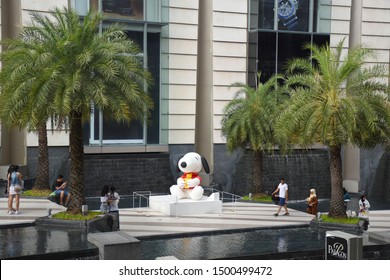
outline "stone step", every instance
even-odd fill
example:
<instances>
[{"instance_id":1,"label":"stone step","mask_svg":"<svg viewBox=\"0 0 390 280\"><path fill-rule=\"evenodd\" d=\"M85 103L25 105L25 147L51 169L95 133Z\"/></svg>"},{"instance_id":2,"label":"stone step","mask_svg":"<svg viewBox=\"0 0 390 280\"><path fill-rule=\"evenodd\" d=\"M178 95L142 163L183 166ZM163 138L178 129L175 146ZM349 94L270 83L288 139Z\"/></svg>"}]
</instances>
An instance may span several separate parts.
<instances>
[{"instance_id":1,"label":"stone step","mask_svg":"<svg viewBox=\"0 0 390 280\"><path fill-rule=\"evenodd\" d=\"M369 239L373 239L381 241L388 243L390 243L390 231L372 231L374 232L369 232Z\"/></svg>"},{"instance_id":2,"label":"stone step","mask_svg":"<svg viewBox=\"0 0 390 280\"><path fill-rule=\"evenodd\" d=\"M48 215L48 213L47 209L29 209L21 208L18 215L12 214L8 215L7 210L3 210L1 211L0 220L7 219L22 219L26 218L29 219L33 218L37 218ZM61 212L65 210L66 209L53 209L51 213L53 214Z\"/></svg>"}]
</instances>

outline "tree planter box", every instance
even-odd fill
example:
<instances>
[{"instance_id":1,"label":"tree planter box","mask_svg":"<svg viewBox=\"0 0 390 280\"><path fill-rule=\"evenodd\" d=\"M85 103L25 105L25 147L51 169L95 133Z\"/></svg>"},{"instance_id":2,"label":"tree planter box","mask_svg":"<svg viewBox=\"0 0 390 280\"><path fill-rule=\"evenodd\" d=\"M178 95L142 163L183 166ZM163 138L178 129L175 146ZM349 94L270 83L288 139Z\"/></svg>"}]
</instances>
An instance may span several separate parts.
<instances>
[{"instance_id":1,"label":"tree planter box","mask_svg":"<svg viewBox=\"0 0 390 280\"><path fill-rule=\"evenodd\" d=\"M317 219L319 218L313 218L310 223L311 228L312 227L328 229L333 230L337 229L341 229L359 232L363 232L363 227L361 222L359 221L358 223L354 224L337 223L323 222L324 221Z\"/></svg>"},{"instance_id":2,"label":"tree planter box","mask_svg":"<svg viewBox=\"0 0 390 280\"><path fill-rule=\"evenodd\" d=\"M86 233L97 232L107 232L111 231L110 224L110 219L113 219L109 214L105 214L90 220L81 221L77 220L66 220L49 217L44 217L36 219L35 222L36 225L42 227L59 227L74 228L85 229ZM116 228L112 230L117 230Z\"/></svg>"}]
</instances>

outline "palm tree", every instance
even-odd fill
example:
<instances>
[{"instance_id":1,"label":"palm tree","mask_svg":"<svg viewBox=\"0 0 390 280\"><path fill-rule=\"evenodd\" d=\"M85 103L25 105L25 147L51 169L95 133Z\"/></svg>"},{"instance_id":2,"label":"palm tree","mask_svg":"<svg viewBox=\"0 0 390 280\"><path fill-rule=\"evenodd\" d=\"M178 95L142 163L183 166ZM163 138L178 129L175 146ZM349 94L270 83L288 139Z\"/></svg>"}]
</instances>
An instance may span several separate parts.
<instances>
[{"instance_id":1,"label":"palm tree","mask_svg":"<svg viewBox=\"0 0 390 280\"><path fill-rule=\"evenodd\" d=\"M0 116L15 125L36 127L52 115L69 122L70 163L70 179L72 199L68 211L76 212L81 211L81 206L85 203L84 184L83 122L88 121L93 108L101 110L119 122L123 121L128 123L133 119L145 119L153 105L147 91L151 84L151 75L143 66L138 55L140 51L133 41L128 40L124 32L116 24L105 28L99 35L98 28L103 18L101 14L91 12L81 20L78 14L70 8L59 9L55 7L50 17L32 12L32 25L23 29L20 38L7 42L7 50L2 53L3 68L0 74L0 81L2 85L0 99Z\"/></svg>"},{"instance_id":2,"label":"palm tree","mask_svg":"<svg viewBox=\"0 0 390 280\"><path fill-rule=\"evenodd\" d=\"M41 190L42 189L50 189L49 176L49 164L48 143L46 123L44 121L37 125L38 141L38 163L36 179L34 183L33 189Z\"/></svg>"},{"instance_id":3,"label":"palm tree","mask_svg":"<svg viewBox=\"0 0 390 280\"><path fill-rule=\"evenodd\" d=\"M275 119L280 110L280 105L286 96L281 91L282 87L278 86L278 79L282 78L278 75L273 76L264 84L260 82L260 73L258 76L258 86L254 88L242 83L235 83L230 86L239 88L235 96L224 108L224 115L222 121L222 135L226 138L228 151L232 151L237 149L250 147L254 152L253 163L253 179L251 192L257 194L264 192L263 184L262 165L262 158L263 152L274 148L277 142L274 136L274 127Z\"/></svg>"},{"instance_id":4,"label":"palm tree","mask_svg":"<svg viewBox=\"0 0 390 280\"><path fill-rule=\"evenodd\" d=\"M329 147L331 182L331 199L329 216L336 217L345 217L342 182L342 166L341 151L342 145L349 144L361 147L372 147L380 143L388 142L390 135L390 104L386 94L386 84L379 78L386 77L386 69L380 66L367 67L364 62L375 54L370 50L362 47L349 50L347 55L342 56L344 39L338 43L334 50L327 45L322 47L307 44L305 48L311 51L310 59L293 59L288 65L286 85L290 88L291 98L286 104L286 108L277 121L276 132L281 141L285 141L289 139L293 142L306 146L316 143L320 143Z\"/></svg>"}]
</instances>

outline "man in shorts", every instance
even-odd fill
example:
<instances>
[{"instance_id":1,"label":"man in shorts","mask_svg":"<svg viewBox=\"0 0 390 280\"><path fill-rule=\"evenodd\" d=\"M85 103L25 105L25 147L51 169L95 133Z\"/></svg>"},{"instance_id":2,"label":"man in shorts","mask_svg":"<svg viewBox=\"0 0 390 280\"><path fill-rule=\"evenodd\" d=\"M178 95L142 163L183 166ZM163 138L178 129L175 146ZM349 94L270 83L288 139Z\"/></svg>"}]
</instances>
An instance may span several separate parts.
<instances>
[{"instance_id":1,"label":"man in shorts","mask_svg":"<svg viewBox=\"0 0 390 280\"><path fill-rule=\"evenodd\" d=\"M63 204L64 195L66 197L65 206L67 206L70 199L70 194L66 189L67 183L64 179L62 175L59 175L57 179L56 180L55 191L55 195L56 195L60 196L60 205L64 205Z\"/></svg>"},{"instance_id":2,"label":"man in shorts","mask_svg":"<svg viewBox=\"0 0 390 280\"><path fill-rule=\"evenodd\" d=\"M277 188L272 194L273 195L278 192L279 192L279 202L278 209L277 213L273 214L275 216L279 216L279 214L281 210L281 209L283 206L285 210L285 214L282 215L287 216L289 216L289 213L287 208L288 194L288 186L285 182L285 179L281 177L280 182Z\"/></svg>"}]
</instances>

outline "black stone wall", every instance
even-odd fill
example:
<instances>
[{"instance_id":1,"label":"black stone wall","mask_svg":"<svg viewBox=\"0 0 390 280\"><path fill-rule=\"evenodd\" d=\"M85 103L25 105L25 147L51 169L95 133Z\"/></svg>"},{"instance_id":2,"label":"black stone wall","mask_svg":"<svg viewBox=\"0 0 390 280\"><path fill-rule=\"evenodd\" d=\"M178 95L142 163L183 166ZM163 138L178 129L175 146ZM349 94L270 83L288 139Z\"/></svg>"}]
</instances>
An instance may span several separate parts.
<instances>
[{"instance_id":1,"label":"black stone wall","mask_svg":"<svg viewBox=\"0 0 390 280\"><path fill-rule=\"evenodd\" d=\"M55 180L59 174L63 175L65 178L69 178L69 147L49 147L49 177L50 187L52 188ZM36 177L38 161L38 151L37 147L27 147L27 165L28 177Z\"/></svg>"},{"instance_id":2,"label":"black stone wall","mask_svg":"<svg viewBox=\"0 0 390 280\"><path fill-rule=\"evenodd\" d=\"M384 176L385 175L384 171L386 168L386 150L385 146L381 145L377 145L374 149L360 149L359 158L360 156L360 171L359 192L363 192L367 193L370 197L374 197L378 198L383 195L382 188L386 183ZM376 180L376 176L379 176L377 183ZM381 186L380 190L379 191L378 186Z\"/></svg>"},{"instance_id":3,"label":"black stone wall","mask_svg":"<svg viewBox=\"0 0 390 280\"><path fill-rule=\"evenodd\" d=\"M100 196L101 189L104 184L115 185L118 191L122 195L130 195L135 191L147 191L169 193L169 188L176 180L172 175L170 167L170 156L166 153L150 153L146 154L121 154L99 155L84 155L85 165L85 193L87 197ZM67 179L69 178L70 165L69 154L69 149L66 147L49 147L50 183L53 184L58 175L61 174ZM30 177L36 177L38 151L37 148L28 148L28 171Z\"/></svg>"},{"instance_id":4,"label":"black stone wall","mask_svg":"<svg viewBox=\"0 0 390 280\"><path fill-rule=\"evenodd\" d=\"M390 152L385 152L382 156L378 167L375 173L375 175L373 179L372 187L368 189L367 194L368 192L368 197L382 198L385 201L390 201Z\"/></svg>"},{"instance_id":5,"label":"black stone wall","mask_svg":"<svg viewBox=\"0 0 390 280\"><path fill-rule=\"evenodd\" d=\"M296 150L288 155L282 155L277 152L263 155L263 170L265 190L270 193L276 189L279 177L284 177L289 187L289 195L291 200L299 200L308 198L310 188L315 188L319 198L330 198L330 179L329 158L327 150ZM253 153L249 150L244 151L240 150L230 153L226 149L226 145L214 145L214 168L213 181L217 188L221 190L239 195L246 195L250 192L252 180L253 168ZM193 145L170 145L172 171L176 178L180 174L173 170L178 158L185 153L194 151Z\"/></svg>"},{"instance_id":6,"label":"black stone wall","mask_svg":"<svg viewBox=\"0 0 390 280\"><path fill-rule=\"evenodd\" d=\"M101 155L85 155L85 184L87 197L100 196L101 189L104 184L113 185L117 188L118 193L122 195L132 195L134 191L149 191L159 193L169 193L169 188L174 182L170 167L170 159L168 153L148 153L146 154L123 154Z\"/></svg>"},{"instance_id":7,"label":"black stone wall","mask_svg":"<svg viewBox=\"0 0 390 280\"><path fill-rule=\"evenodd\" d=\"M263 171L265 191L269 193L274 191L279 182L279 178L284 177L289 187L289 200L299 200L308 198L310 188L315 188L319 198L329 198L331 189L328 150L296 150L292 153L287 155L280 154L276 152L272 154L263 154ZM233 192L240 195L246 195L250 192L251 180L253 169L252 163L253 159L253 153L247 149L238 164L233 188Z\"/></svg>"},{"instance_id":8,"label":"black stone wall","mask_svg":"<svg viewBox=\"0 0 390 280\"><path fill-rule=\"evenodd\" d=\"M133 154L92 155L85 155L85 180L87 196L99 196L103 184L114 184L120 193L130 195L135 191L149 191L161 193L169 193L170 187L182 173L175 171L178 158L188 152L194 151L194 145L169 145L169 153ZM310 188L316 188L319 198L330 198L330 176L328 156L328 151L324 150L297 150L290 154L284 155L277 153L263 155L263 167L265 190L270 193L274 190L280 177L284 176L289 187L291 201L305 199L308 195ZM249 194L253 169L252 163L253 153L249 150L244 151L240 150L232 153L227 152L225 145L214 145L214 165L213 184L220 190L240 195ZM364 187L370 196L381 197L388 201L390 200L390 172L390 152L384 152L379 156L372 156L372 151L364 151L361 155L361 166L371 179L363 180L371 183ZM50 173L50 183L54 182L58 174L62 174L69 179L69 170L70 164L68 147L49 147ZM37 148L30 148L28 150L28 177L35 177L37 162Z\"/></svg>"}]
</instances>

